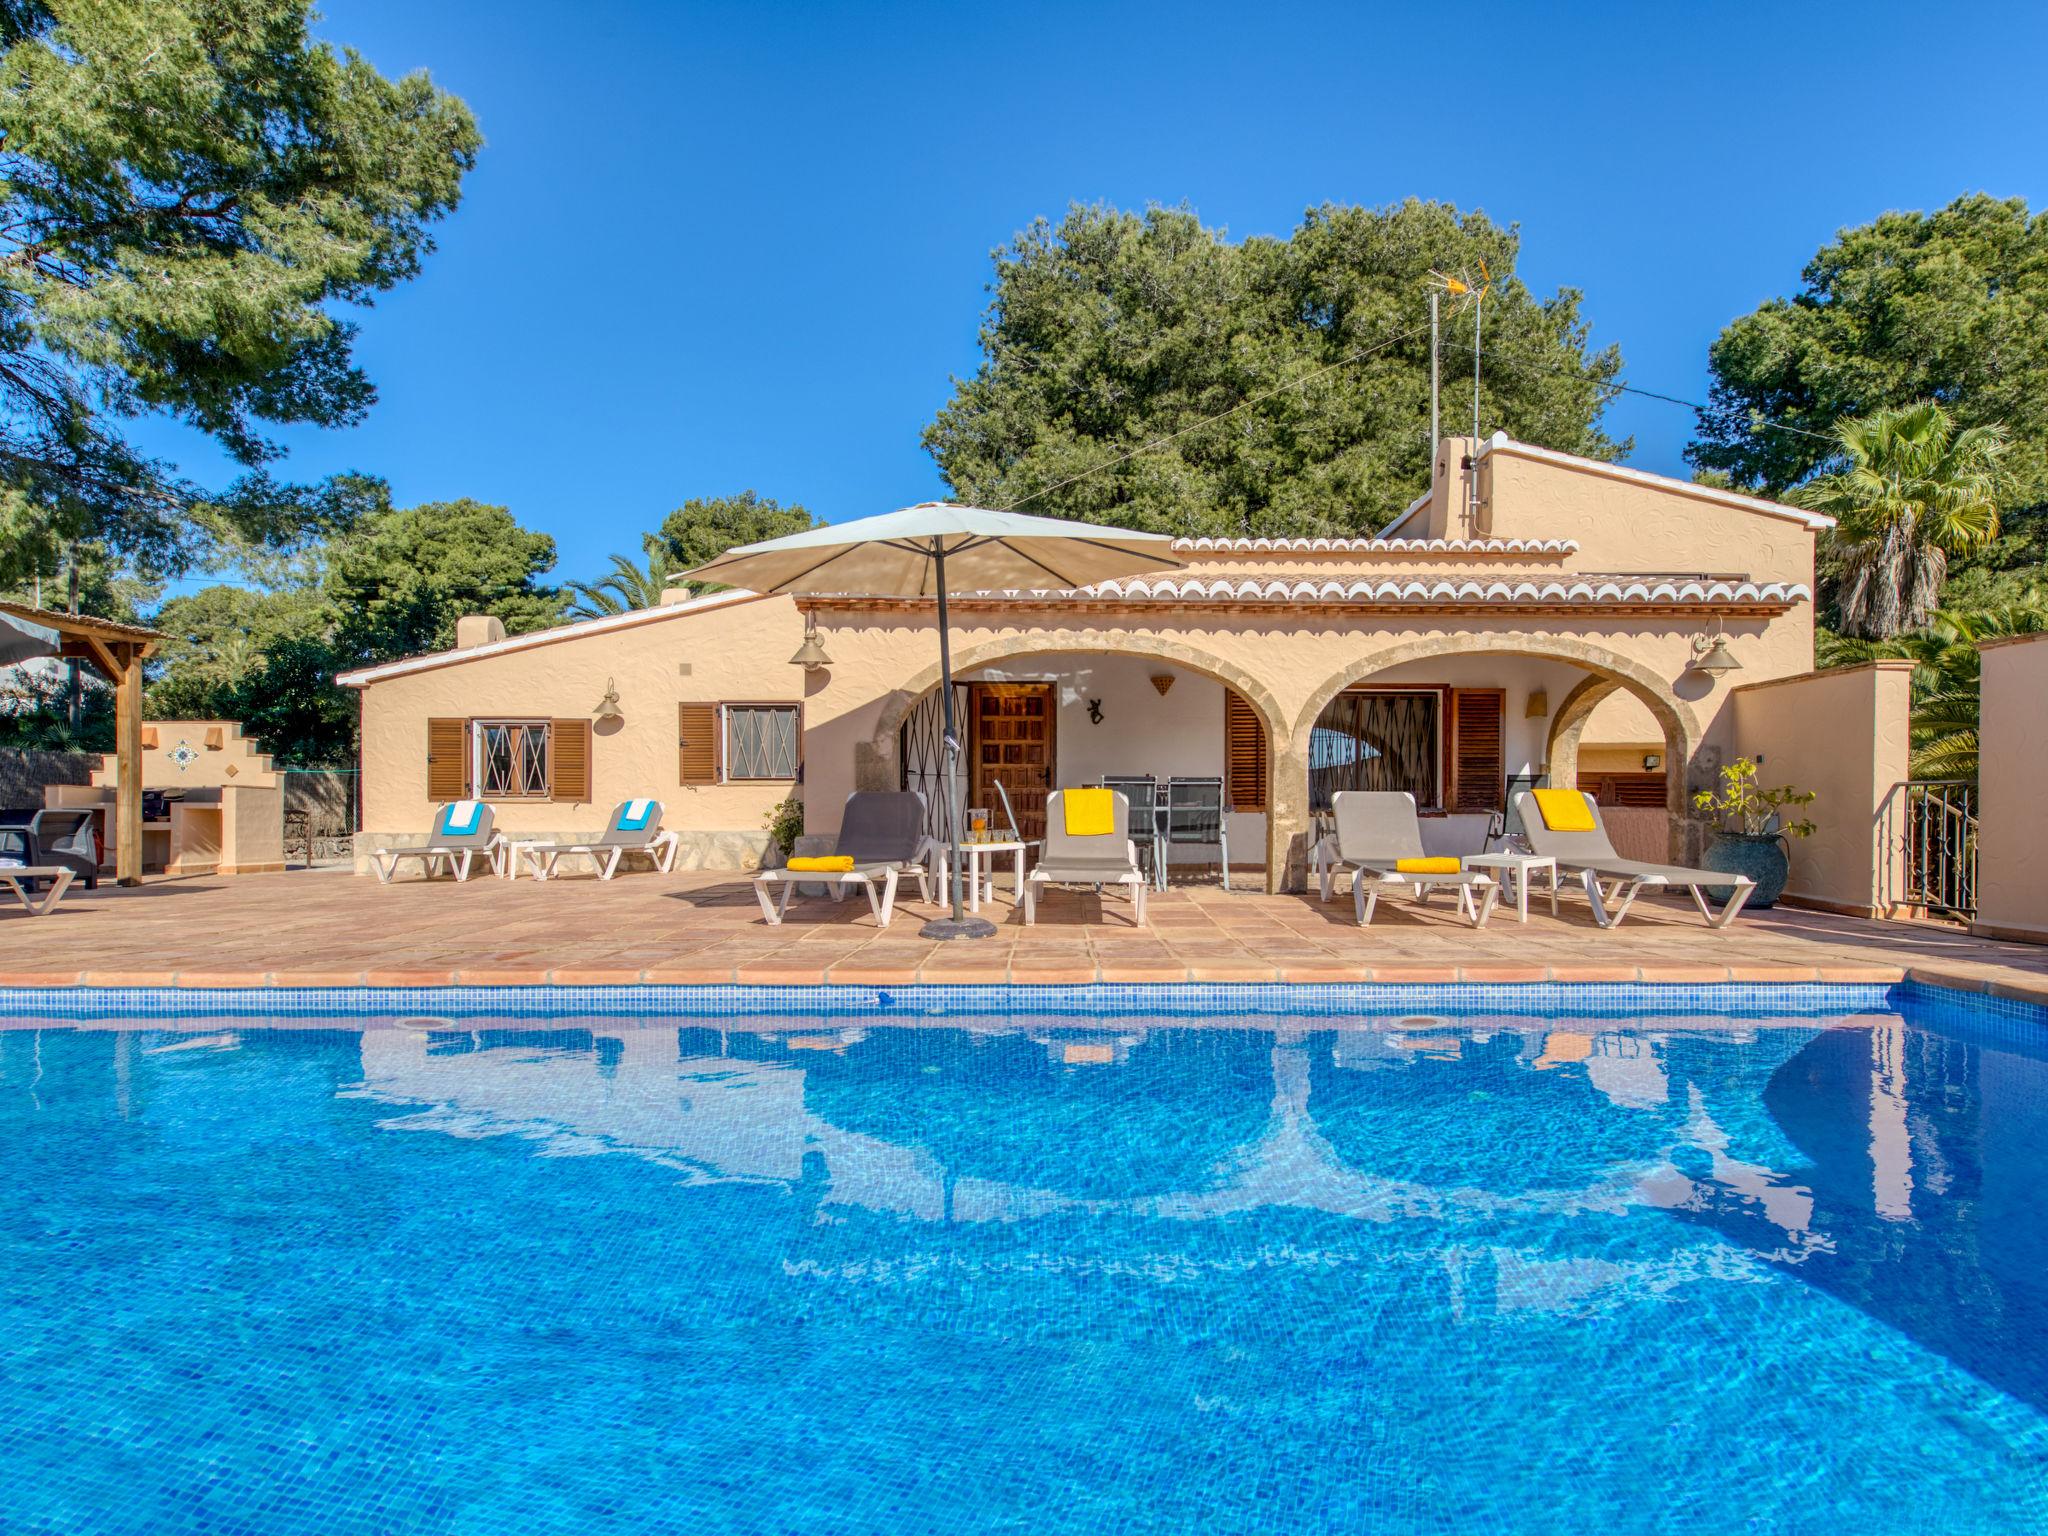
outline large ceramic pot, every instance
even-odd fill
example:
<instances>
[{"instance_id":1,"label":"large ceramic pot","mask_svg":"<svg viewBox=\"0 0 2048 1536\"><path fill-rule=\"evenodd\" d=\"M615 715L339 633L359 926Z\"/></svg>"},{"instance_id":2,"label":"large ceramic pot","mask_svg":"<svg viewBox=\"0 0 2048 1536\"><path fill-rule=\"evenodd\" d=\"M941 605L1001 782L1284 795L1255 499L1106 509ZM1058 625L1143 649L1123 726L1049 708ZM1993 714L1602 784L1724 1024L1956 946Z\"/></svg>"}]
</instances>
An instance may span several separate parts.
<instances>
[{"instance_id":1,"label":"large ceramic pot","mask_svg":"<svg viewBox=\"0 0 2048 1536\"><path fill-rule=\"evenodd\" d=\"M1744 834L1718 830L1710 834L1701 867L1718 872L1745 875L1757 883L1747 905L1749 909L1771 908L1784 891L1789 871L1789 849L1782 834ZM1709 899L1722 903L1732 897L1734 886L1708 888Z\"/></svg>"}]
</instances>

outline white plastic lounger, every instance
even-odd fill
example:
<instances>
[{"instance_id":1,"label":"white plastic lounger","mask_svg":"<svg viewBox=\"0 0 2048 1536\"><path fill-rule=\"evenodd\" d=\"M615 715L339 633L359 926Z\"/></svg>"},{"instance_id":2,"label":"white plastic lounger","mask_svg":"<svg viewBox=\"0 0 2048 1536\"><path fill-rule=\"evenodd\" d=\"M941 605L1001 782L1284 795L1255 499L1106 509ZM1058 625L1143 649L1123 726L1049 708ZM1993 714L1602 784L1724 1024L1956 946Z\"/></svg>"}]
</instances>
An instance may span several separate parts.
<instances>
[{"instance_id":1,"label":"white plastic lounger","mask_svg":"<svg viewBox=\"0 0 2048 1536\"><path fill-rule=\"evenodd\" d=\"M371 855L380 883L389 883L400 861L419 858L427 878L432 878L444 863L459 882L469 879L474 858L481 853L494 873L500 869L505 847L503 837L493 833L494 812L489 805L477 800L461 800L444 805L436 815L428 842L424 846L375 850Z\"/></svg>"},{"instance_id":2,"label":"white plastic lounger","mask_svg":"<svg viewBox=\"0 0 2048 1536\"><path fill-rule=\"evenodd\" d=\"M1133 918L1137 927L1146 927L1145 908L1149 881L1139 864L1136 846L1129 834L1131 809L1129 799L1115 790L1056 791L1048 797L1043 853L1026 881L1023 893L1024 924L1035 925L1038 894L1048 884L1090 886L1099 891L1110 886L1127 886L1133 902ZM1075 794L1108 794L1111 798L1111 823L1108 831L1077 834L1067 831L1067 796Z\"/></svg>"},{"instance_id":3,"label":"white plastic lounger","mask_svg":"<svg viewBox=\"0 0 2048 1536\"><path fill-rule=\"evenodd\" d=\"M1593 826L1588 830L1557 830L1550 826L1533 792L1522 792L1515 798L1533 852L1555 859L1560 869L1578 872L1597 924L1605 929L1621 924L1637 896L1647 889L1684 888L1710 927L1725 928L1733 922L1754 891L1756 883L1747 876L1627 859L1615 852L1594 798L1581 792L1571 791L1585 806ZM1732 887L1732 894L1717 914L1705 898L1707 888Z\"/></svg>"},{"instance_id":4,"label":"white plastic lounger","mask_svg":"<svg viewBox=\"0 0 2048 1536\"><path fill-rule=\"evenodd\" d=\"M70 867L39 865L0 865L0 884L9 889L31 916L46 916L67 892L75 877L75 872ZM39 896L28 889L28 882L49 881L49 889Z\"/></svg>"},{"instance_id":5,"label":"white plastic lounger","mask_svg":"<svg viewBox=\"0 0 2048 1536\"><path fill-rule=\"evenodd\" d=\"M779 926L798 887L811 882L828 886L835 902L842 900L850 886L864 891L878 927L886 928L891 920L898 879L907 874L917 879L921 900L930 901L929 839L923 832L925 805L923 794L914 791L866 792L848 796L832 858L851 858L851 869L791 869L762 870L753 884L765 921Z\"/></svg>"},{"instance_id":6,"label":"white plastic lounger","mask_svg":"<svg viewBox=\"0 0 2048 1536\"><path fill-rule=\"evenodd\" d=\"M1416 803L1411 793L1388 791L1342 791L1333 796L1334 848L1324 848L1320 865L1321 899L1331 900L1333 879L1346 865L1353 867L1352 886L1355 917L1360 926L1370 925L1381 892L1412 889L1420 906L1438 889L1456 890L1461 914L1476 928L1486 926L1499 896L1499 885L1484 871L1421 871L1399 869L1401 862L1426 859Z\"/></svg>"},{"instance_id":7,"label":"white plastic lounger","mask_svg":"<svg viewBox=\"0 0 2048 1536\"><path fill-rule=\"evenodd\" d=\"M501 873L516 880L522 861L530 861L536 881L553 877L558 860L565 855L586 855L593 861L600 879L610 881L628 855L645 855L659 873L670 873L679 847L679 833L661 828L663 803L652 799L633 799L617 805L604 832L587 842L511 841Z\"/></svg>"}]
</instances>

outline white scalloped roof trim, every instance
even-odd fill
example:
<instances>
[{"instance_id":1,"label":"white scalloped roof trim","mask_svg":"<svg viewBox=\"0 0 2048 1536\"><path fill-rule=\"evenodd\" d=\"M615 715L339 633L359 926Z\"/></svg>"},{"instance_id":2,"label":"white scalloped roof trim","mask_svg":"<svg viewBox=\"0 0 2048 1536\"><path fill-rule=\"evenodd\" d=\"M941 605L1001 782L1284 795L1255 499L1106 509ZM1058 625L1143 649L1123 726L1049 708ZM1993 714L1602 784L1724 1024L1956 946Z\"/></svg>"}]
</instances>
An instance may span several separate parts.
<instances>
[{"instance_id":1,"label":"white scalloped roof trim","mask_svg":"<svg viewBox=\"0 0 2048 1536\"><path fill-rule=\"evenodd\" d=\"M1086 589L1085 596L1122 599L1295 602L1466 602L1612 604L1737 603L1780 604L1810 599L1810 588L1798 583L1704 580L1643 580L1620 578L1563 581L1447 579L1421 577L1337 580L1295 578L1268 580L1167 576L1108 581Z\"/></svg>"},{"instance_id":2,"label":"white scalloped roof trim","mask_svg":"<svg viewBox=\"0 0 2048 1536\"><path fill-rule=\"evenodd\" d=\"M1476 539L1421 540L1417 539L1340 538L1216 538L1176 539L1171 547L1176 551L1195 553L1364 553L1387 554L1496 554L1569 555L1580 548L1576 540Z\"/></svg>"}]
</instances>

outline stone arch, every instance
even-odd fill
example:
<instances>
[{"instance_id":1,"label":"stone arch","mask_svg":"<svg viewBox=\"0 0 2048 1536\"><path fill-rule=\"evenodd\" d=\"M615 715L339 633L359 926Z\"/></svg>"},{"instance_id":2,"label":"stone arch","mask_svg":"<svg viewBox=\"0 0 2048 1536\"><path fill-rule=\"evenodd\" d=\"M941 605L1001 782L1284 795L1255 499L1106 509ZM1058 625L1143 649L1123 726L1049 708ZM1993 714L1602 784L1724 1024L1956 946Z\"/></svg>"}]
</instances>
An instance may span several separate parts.
<instances>
[{"instance_id":1,"label":"stone arch","mask_svg":"<svg viewBox=\"0 0 2048 1536\"><path fill-rule=\"evenodd\" d=\"M1567 740L1575 783L1577 736L1594 705L1617 689L1625 689L1645 703L1664 730L1667 764L1667 808L1671 816L1670 857L1686 858L1689 839L1685 783L1703 736L1697 715L1664 677L1636 660L1575 637L1535 632L1503 632L1498 634L1416 637L1385 646L1347 663L1314 691L1291 725L1289 761L1272 763L1273 799L1280 799L1282 778L1299 807L1290 807L1290 818L1298 818L1304 840L1298 845L1305 875L1308 786L1308 744L1315 721L1343 689L1399 665L1457 655L1518 655L1565 662L1592 674L1569 693L1554 718L1561 719L1569 710L1577 717ZM1561 739L1554 722L1550 741Z\"/></svg>"},{"instance_id":2,"label":"stone arch","mask_svg":"<svg viewBox=\"0 0 2048 1536\"><path fill-rule=\"evenodd\" d=\"M1265 683L1240 666L1173 636L1157 633L1090 629L1043 630L966 645L952 653L951 664L955 676L991 665L1057 653L1133 656L1176 664L1220 682L1240 694L1257 714L1267 734L1268 792L1267 888L1274 891L1285 860L1276 856L1274 800L1278 793L1277 772L1291 754L1288 716ZM939 685L941 671L935 659L890 693L869 739L856 749L856 787L864 789L896 789L900 781L899 733L910 712Z\"/></svg>"},{"instance_id":3,"label":"stone arch","mask_svg":"<svg viewBox=\"0 0 2048 1536\"><path fill-rule=\"evenodd\" d=\"M1621 689L1620 682L1594 673L1580 681L1565 697L1553 714L1547 738L1546 761L1553 783L1560 786L1576 784L1578 749L1583 730L1598 706ZM1667 762L1667 772L1677 767L1676 762Z\"/></svg>"}]
</instances>

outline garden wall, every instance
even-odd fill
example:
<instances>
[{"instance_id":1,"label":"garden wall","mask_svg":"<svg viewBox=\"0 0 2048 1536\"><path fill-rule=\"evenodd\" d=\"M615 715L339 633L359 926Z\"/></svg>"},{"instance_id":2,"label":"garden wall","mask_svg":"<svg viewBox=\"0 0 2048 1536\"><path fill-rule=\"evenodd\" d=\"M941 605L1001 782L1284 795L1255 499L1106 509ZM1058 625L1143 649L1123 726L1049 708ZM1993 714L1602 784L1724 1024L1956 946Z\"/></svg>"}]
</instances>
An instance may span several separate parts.
<instances>
[{"instance_id":1,"label":"garden wall","mask_svg":"<svg viewBox=\"0 0 2048 1536\"><path fill-rule=\"evenodd\" d=\"M2048 764L2048 634L1992 640L1981 646L1979 858L1976 931L1990 936L2048 942L2048 814L2043 807L2044 764Z\"/></svg>"},{"instance_id":2,"label":"garden wall","mask_svg":"<svg viewBox=\"0 0 2048 1536\"><path fill-rule=\"evenodd\" d=\"M1818 825L1813 837L1791 840L1791 864L1785 901L1860 916L1896 916L1896 897L1904 888L1902 847L1885 836L1886 808L1909 773L1910 661L1882 661L1739 686L1731 698L1734 751L1759 762L1759 784L1766 788L1787 784L1818 793L1813 805L1787 819L1808 818Z\"/></svg>"}]
</instances>

